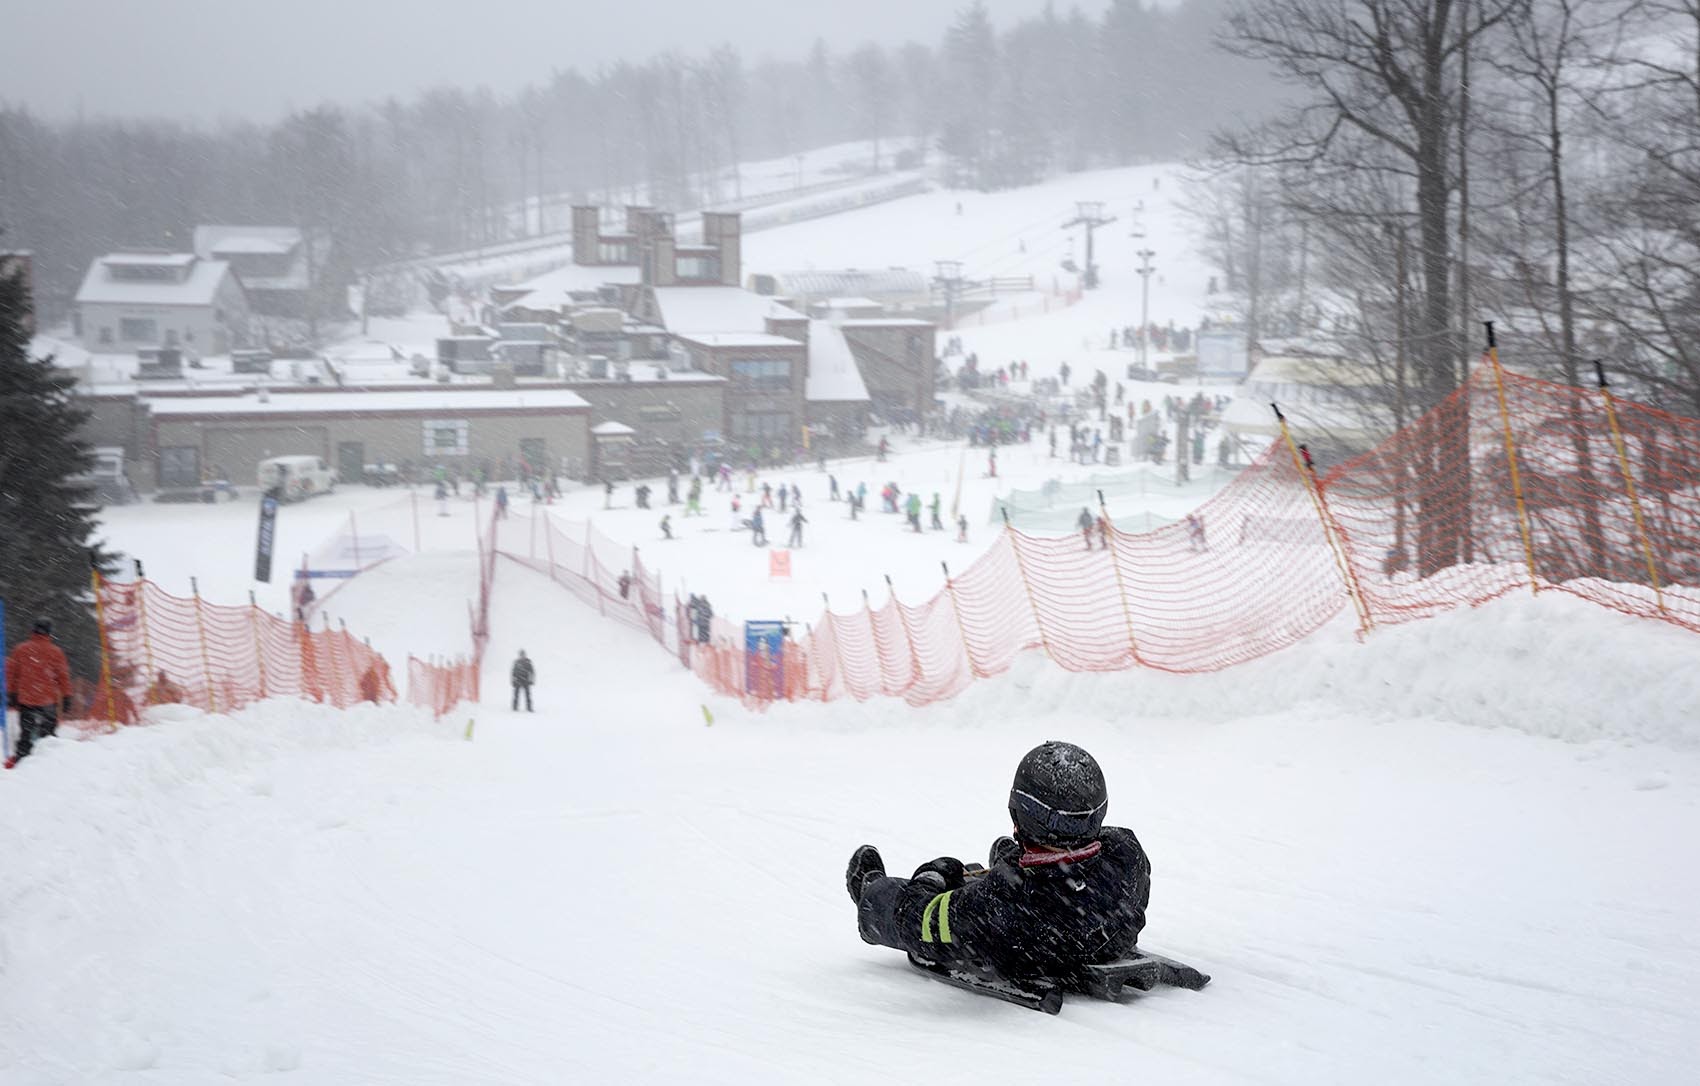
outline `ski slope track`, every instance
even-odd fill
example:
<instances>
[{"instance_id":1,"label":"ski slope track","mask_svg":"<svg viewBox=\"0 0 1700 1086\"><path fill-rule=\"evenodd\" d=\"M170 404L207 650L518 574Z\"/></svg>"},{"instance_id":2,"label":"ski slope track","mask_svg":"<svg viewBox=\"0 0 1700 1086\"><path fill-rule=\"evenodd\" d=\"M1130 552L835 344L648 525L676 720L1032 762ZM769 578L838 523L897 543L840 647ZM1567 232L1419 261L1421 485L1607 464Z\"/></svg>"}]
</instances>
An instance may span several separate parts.
<instances>
[{"instance_id":1,"label":"ski slope track","mask_svg":"<svg viewBox=\"0 0 1700 1086\"><path fill-rule=\"evenodd\" d=\"M158 708L152 725L81 743L53 739L0 787L0 1078L9 1083L301 1081L314 1083L783 1082L959 1081L998 1069L1014 1080L1203 1082L1671 1082L1687 1080L1700 1053L1700 948L1691 917L1700 882L1700 737L1693 635L1557 598L1511 600L1356 641L1342 625L1299 648L1219 675L1065 675L1032 652L1010 673L924 711L891 702L780 705L762 714L704 696L701 686L639 633L602 619L536 573L503 562L495 586L486 704L438 723L400 706L334 711L280 700L226 718ZM1023 751L1048 736L1087 744L1111 775L1111 821L1135 827L1155 861L1148 944L1215 974L1206 992L1162 990L1117 1005L1075 999L1055 1019L939 986L857 937L841 874L850 849L873 840L899 870L946 851L974 859L1003 830L1007 776ZM340 598L351 626L439 622L444 584L465 584L476 558L402 557ZM537 659L539 712L507 712L504 668L520 647Z\"/></svg>"}]
</instances>

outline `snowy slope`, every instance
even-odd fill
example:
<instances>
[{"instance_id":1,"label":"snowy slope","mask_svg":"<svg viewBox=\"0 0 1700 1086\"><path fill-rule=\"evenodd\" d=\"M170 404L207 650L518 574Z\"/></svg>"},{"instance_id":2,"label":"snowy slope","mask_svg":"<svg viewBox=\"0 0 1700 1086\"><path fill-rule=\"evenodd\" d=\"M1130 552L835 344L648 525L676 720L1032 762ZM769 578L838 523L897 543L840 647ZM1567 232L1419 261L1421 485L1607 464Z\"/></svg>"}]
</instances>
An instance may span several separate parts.
<instances>
[{"instance_id":1,"label":"snowy slope","mask_svg":"<svg viewBox=\"0 0 1700 1086\"><path fill-rule=\"evenodd\" d=\"M1688 931L1700 872L1691 635L1555 599L1515 600L1354 642L1343 629L1265 662L1213 676L1065 676L1032 655L1013 673L923 712L895 703L780 706L763 716L717 700L705 727L702 688L639 634L600 619L539 577L505 561L498 572L489 690L473 741L395 708L340 715L278 703L230 719L180 720L74 746L56 741L1 786L0 1077L9 1082L217 1082L286 1070L298 1082L873 1081L983 1077L990 1054L1012 1080L1045 1081L1065 1051L1071 1078L1173 1082L1679 1081L1700 1054L1700 946ZM946 850L973 858L1002 829L1007 774L1025 748L1056 735L1088 744L1110 772L1113 821L1136 827L1155 860L1149 943L1216 974L1205 993L1163 991L1122 1006L1076 1001L1053 1019L945 989L856 938L841 867L853 845L875 840L898 869ZM538 658L540 712L514 716L501 706L503 667L519 646ZM433 589L444 569L396 565L379 610ZM1629 732L1653 742L1636 746L1597 737Z\"/></svg>"}]
</instances>

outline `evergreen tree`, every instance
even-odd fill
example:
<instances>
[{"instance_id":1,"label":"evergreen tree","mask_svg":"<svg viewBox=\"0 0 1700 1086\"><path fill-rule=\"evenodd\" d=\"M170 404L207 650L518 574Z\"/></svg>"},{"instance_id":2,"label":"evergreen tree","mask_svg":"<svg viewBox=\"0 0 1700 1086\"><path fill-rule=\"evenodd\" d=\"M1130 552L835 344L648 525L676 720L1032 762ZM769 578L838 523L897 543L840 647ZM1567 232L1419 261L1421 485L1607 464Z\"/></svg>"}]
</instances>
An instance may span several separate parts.
<instances>
[{"instance_id":1,"label":"evergreen tree","mask_svg":"<svg viewBox=\"0 0 1700 1086\"><path fill-rule=\"evenodd\" d=\"M98 513L87 487L74 480L92 470L92 452L77 434L88 413L72 400L73 376L55 368L50 360L29 357L30 299L21 273L0 274L0 596L6 600L5 641L11 647L27 636L35 619L49 618L76 674L90 677L99 671L99 640L92 607L89 558ZM111 564L111 556L95 550L103 568Z\"/></svg>"}]
</instances>

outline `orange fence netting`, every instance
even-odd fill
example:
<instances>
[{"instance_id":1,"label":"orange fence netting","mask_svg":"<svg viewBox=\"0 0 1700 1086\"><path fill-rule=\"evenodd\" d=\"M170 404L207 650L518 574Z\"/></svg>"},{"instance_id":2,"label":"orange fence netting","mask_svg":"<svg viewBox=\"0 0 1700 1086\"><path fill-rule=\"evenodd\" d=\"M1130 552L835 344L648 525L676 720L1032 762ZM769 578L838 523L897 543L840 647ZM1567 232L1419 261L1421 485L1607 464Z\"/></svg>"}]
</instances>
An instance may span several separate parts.
<instances>
[{"instance_id":1,"label":"orange fence netting","mask_svg":"<svg viewBox=\"0 0 1700 1086\"><path fill-rule=\"evenodd\" d=\"M1142 534L1114 530L1050 538L1007 529L974 564L921 604L896 600L848 613L828 611L801 632L789 631L778 660L747 656L740 627L721 616L700 623L675 596L669 622L659 578L630 550L583 526L546 522L543 554L507 557L546 574L606 615L648 632L716 690L752 702L892 696L920 705L956 695L972 680L1006 671L1024 651L1037 650L1070 671L1109 671L1141 666L1180 674L1218 670L1294 645L1350 607L1362 632L1524 590L1560 590L1618 610L1700 631L1700 423L1589 391L1504 373L1491 358L1466 385L1382 445L1318 478L1299 447L1279 440L1225 488L1182 522Z\"/></svg>"},{"instance_id":2,"label":"orange fence netting","mask_svg":"<svg viewBox=\"0 0 1700 1086\"><path fill-rule=\"evenodd\" d=\"M171 595L149 580L103 583L100 603L111 678L90 687L88 716L118 722L135 719L137 707L178 702L213 712L229 711L268 697L295 696L343 708L362 701L391 702L397 696L390 667L381 655L343 629L312 630L305 624L284 619L253 606L231 606Z\"/></svg>"}]
</instances>

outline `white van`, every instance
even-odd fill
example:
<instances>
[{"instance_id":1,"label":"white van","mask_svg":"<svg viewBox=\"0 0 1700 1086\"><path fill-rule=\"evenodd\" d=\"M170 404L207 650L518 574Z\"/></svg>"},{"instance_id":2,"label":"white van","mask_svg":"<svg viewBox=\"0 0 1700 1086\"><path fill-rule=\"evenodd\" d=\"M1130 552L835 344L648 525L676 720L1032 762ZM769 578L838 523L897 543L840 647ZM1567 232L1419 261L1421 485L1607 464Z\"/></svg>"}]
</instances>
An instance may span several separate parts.
<instances>
[{"instance_id":1,"label":"white van","mask_svg":"<svg viewBox=\"0 0 1700 1086\"><path fill-rule=\"evenodd\" d=\"M331 492L337 480L334 473L322 458L309 455L290 455L271 458L260 462L256 479L263 493L276 488L284 501L298 501L316 494Z\"/></svg>"}]
</instances>

